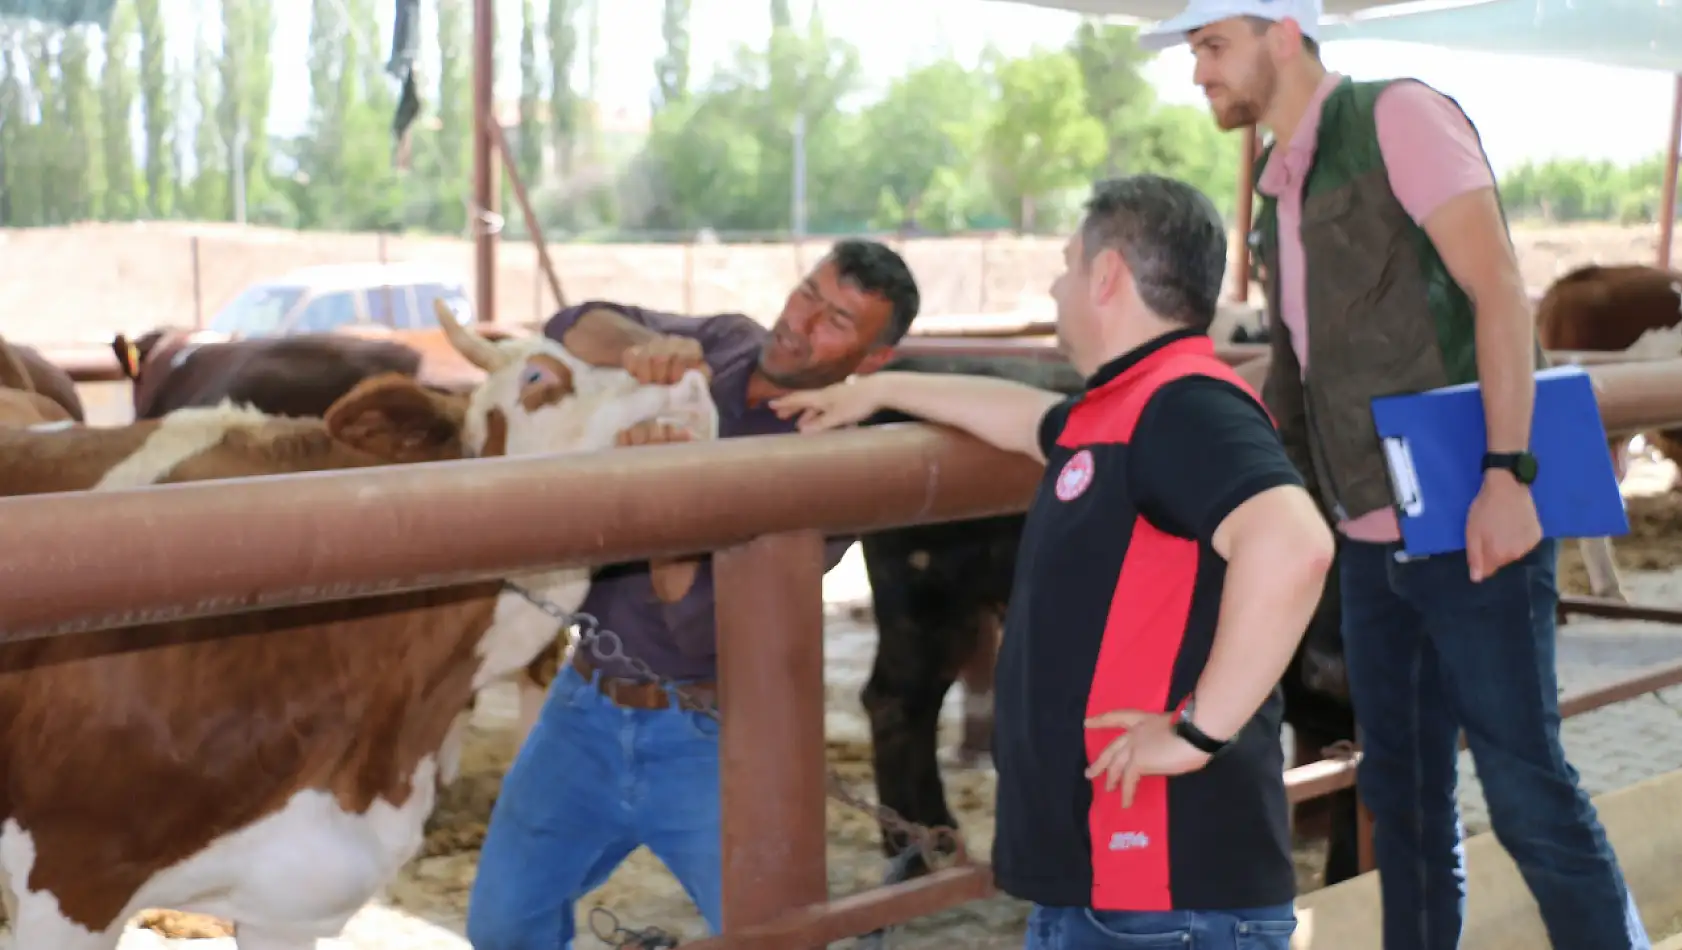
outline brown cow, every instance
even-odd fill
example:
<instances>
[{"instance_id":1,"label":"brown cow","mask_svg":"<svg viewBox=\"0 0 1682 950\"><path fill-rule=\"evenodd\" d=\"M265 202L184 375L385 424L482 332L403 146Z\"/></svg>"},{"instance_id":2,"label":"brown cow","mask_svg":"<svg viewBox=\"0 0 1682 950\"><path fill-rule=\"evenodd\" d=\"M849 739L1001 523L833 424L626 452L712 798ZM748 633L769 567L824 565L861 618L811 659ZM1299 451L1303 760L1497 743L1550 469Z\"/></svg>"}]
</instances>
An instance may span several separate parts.
<instances>
[{"instance_id":1,"label":"brown cow","mask_svg":"<svg viewBox=\"0 0 1682 950\"><path fill-rule=\"evenodd\" d=\"M239 947L304 950L331 936L416 853L439 784L457 768L463 711L477 688L518 670L555 637L555 622L519 593L575 610L590 585L588 568L533 573L515 579L0 645L0 887L18 948L114 950L126 921L143 908L166 907L234 920ZM546 338L491 343L460 329L462 352L491 372L470 398L439 394L397 374L365 381L318 419L278 419L232 405L187 409L125 427L38 432L0 429L0 492L11 494L90 487L96 490L274 472L333 469L468 456L606 449L620 429L648 418L672 422L705 439L716 435L716 411L700 373L670 387L638 386L624 371L592 369Z\"/></svg>"},{"instance_id":2,"label":"brown cow","mask_svg":"<svg viewBox=\"0 0 1682 950\"><path fill-rule=\"evenodd\" d=\"M320 334L229 340L191 331L160 328L132 340L119 333L111 344L124 375L132 381L135 419L155 419L181 408L216 406L226 399L273 416L318 417L360 381L388 372L418 378L422 354L399 342L336 334Z\"/></svg>"},{"instance_id":3,"label":"brown cow","mask_svg":"<svg viewBox=\"0 0 1682 950\"><path fill-rule=\"evenodd\" d=\"M1537 334L1543 347L1551 350L1626 351L1637 357L1682 357L1682 342L1674 331L1682 321L1682 273L1649 265L1630 265L1586 265L1563 276L1550 286L1537 305ZM1667 458L1682 466L1682 430L1673 429L1644 433L1645 439ZM1624 465L1624 440L1617 440L1611 448L1621 477Z\"/></svg>"},{"instance_id":4,"label":"brown cow","mask_svg":"<svg viewBox=\"0 0 1682 950\"><path fill-rule=\"evenodd\" d=\"M43 424L72 424L79 421L81 407L71 384L68 392L75 409L42 392L36 380L38 374L50 381L52 377L35 368L25 357L25 353L32 353L39 364L50 368L69 381L68 375L40 359L39 354L24 347L15 347L0 337L0 427L24 427Z\"/></svg>"},{"instance_id":5,"label":"brown cow","mask_svg":"<svg viewBox=\"0 0 1682 950\"><path fill-rule=\"evenodd\" d=\"M1537 337L1546 350L1627 351L1632 358L1682 357L1682 274L1650 265L1628 264L1624 265L1588 265L1569 272L1551 285L1537 305ZM1579 544L1593 595L1626 601L1627 597L1616 570L1609 539L1579 539ZM1682 465L1682 430L1671 429L1642 433L1646 441L1674 463ZM1608 443L1619 478L1625 474L1627 438L1614 438Z\"/></svg>"}]
</instances>

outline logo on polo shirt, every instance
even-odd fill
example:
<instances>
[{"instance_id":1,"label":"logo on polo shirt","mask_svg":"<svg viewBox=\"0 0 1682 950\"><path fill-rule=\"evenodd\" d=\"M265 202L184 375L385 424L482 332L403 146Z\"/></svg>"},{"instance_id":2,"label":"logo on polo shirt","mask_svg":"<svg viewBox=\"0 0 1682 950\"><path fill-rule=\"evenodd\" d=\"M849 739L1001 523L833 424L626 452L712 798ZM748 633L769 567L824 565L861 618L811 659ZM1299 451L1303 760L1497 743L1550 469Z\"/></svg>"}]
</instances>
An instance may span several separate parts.
<instances>
[{"instance_id":1,"label":"logo on polo shirt","mask_svg":"<svg viewBox=\"0 0 1682 950\"><path fill-rule=\"evenodd\" d=\"M1112 834L1109 844L1109 851L1124 851L1148 848L1151 842L1149 836L1143 832L1133 831L1125 831Z\"/></svg>"},{"instance_id":2,"label":"logo on polo shirt","mask_svg":"<svg viewBox=\"0 0 1682 950\"><path fill-rule=\"evenodd\" d=\"M1079 497L1092 482L1095 468L1092 453L1084 448L1074 454L1065 464L1059 474L1055 484L1055 493L1059 500L1067 502Z\"/></svg>"}]
</instances>

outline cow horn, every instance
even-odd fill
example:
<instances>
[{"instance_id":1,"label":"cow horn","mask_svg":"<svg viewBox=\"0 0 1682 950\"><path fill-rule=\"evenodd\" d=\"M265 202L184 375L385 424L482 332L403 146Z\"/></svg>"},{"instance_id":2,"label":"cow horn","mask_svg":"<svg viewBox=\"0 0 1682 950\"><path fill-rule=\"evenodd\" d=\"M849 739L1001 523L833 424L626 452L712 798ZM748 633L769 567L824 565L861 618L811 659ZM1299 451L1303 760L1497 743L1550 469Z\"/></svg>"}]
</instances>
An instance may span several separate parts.
<instances>
[{"instance_id":1,"label":"cow horn","mask_svg":"<svg viewBox=\"0 0 1682 950\"><path fill-rule=\"evenodd\" d=\"M462 324L442 300L435 298L433 302L435 312L445 336L457 351L470 362L487 372L495 372L507 363L508 357L493 344Z\"/></svg>"}]
</instances>

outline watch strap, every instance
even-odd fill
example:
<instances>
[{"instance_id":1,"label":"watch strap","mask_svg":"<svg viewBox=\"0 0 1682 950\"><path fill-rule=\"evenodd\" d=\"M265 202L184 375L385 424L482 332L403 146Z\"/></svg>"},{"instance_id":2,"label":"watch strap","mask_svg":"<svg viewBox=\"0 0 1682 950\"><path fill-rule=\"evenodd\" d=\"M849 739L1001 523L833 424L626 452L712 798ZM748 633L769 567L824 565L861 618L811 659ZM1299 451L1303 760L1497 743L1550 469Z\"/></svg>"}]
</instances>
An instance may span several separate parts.
<instances>
[{"instance_id":1,"label":"watch strap","mask_svg":"<svg viewBox=\"0 0 1682 950\"><path fill-rule=\"evenodd\" d=\"M1218 740L1206 734L1188 719L1186 712L1182 710L1174 719L1174 733L1199 750L1211 756L1216 756L1230 748L1233 743L1232 739Z\"/></svg>"}]
</instances>

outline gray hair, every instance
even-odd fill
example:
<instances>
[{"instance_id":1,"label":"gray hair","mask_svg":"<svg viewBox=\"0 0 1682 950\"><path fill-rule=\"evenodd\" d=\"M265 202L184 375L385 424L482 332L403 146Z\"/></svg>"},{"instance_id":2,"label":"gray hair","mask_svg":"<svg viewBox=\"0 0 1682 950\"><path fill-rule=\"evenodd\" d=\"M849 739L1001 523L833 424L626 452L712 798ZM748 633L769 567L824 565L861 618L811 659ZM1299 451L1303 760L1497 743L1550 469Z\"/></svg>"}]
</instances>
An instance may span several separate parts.
<instances>
[{"instance_id":1,"label":"gray hair","mask_svg":"<svg viewBox=\"0 0 1682 950\"><path fill-rule=\"evenodd\" d=\"M1196 187L1161 175L1141 174L1099 182L1086 204L1081 230L1084 255L1088 263L1102 249L1117 250L1131 271L1140 298L1153 313L1205 333L1214 320L1227 260L1227 237L1224 223L1212 201Z\"/></svg>"}]
</instances>

